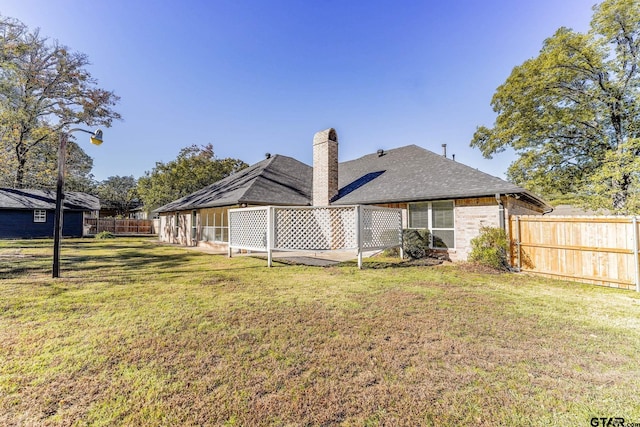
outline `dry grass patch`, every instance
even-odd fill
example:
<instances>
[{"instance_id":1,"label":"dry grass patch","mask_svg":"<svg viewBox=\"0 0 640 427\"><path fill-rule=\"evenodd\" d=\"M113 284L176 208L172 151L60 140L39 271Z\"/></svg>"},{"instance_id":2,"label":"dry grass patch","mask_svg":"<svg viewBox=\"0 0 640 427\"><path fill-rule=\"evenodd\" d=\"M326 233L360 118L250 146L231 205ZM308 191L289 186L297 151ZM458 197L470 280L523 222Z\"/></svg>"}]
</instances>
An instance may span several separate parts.
<instances>
[{"instance_id":1,"label":"dry grass patch","mask_svg":"<svg viewBox=\"0 0 640 427\"><path fill-rule=\"evenodd\" d=\"M139 239L118 239L105 242L77 240L63 242L62 280L50 279L47 241L0 242L0 254L18 249L33 256L8 261L0 255L0 272L7 274L0 284L0 424L17 425L588 425L590 417L617 416L640 422L640 347L640 300L635 293L506 274L487 274L454 266L367 269L360 271L349 265L326 268L284 266L266 269L262 260L209 255Z\"/></svg>"}]
</instances>

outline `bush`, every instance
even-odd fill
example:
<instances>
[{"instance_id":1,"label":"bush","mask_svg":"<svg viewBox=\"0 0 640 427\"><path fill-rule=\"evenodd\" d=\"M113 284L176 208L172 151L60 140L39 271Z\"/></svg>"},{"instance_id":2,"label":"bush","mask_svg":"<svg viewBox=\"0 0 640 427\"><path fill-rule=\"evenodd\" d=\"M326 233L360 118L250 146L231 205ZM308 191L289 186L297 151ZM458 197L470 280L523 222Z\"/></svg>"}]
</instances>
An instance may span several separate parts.
<instances>
[{"instance_id":1,"label":"bush","mask_svg":"<svg viewBox=\"0 0 640 427\"><path fill-rule=\"evenodd\" d=\"M403 229L403 252L411 259L421 259L426 257L431 253L430 245L431 235L429 230L421 229Z\"/></svg>"},{"instance_id":2,"label":"bush","mask_svg":"<svg viewBox=\"0 0 640 427\"><path fill-rule=\"evenodd\" d=\"M107 231L103 231L95 235L95 238L98 239L110 239L115 238L115 235L111 232Z\"/></svg>"},{"instance_id":3,"label":"bush","mask_svg":"<svg viewBox=\"0 0 640 427\"><path fill-rule=\"evenodd\" d=\"M505 230L497 227L481 227L479 235L471 240L471 252L469 256L469 261L478 263L484 266L500 270L510 270L508 255L509 244Z\"/></svg>"}]
</instances>

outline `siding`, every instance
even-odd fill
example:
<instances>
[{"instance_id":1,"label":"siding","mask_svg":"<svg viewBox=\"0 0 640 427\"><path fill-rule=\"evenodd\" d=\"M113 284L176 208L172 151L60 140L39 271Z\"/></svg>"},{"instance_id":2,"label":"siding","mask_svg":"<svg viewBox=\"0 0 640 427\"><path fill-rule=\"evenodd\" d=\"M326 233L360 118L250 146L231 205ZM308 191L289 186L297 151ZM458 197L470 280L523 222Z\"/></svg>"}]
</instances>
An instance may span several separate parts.
<instances>
[{"instance_id":1,"label":"siding","mask_svg":"<svg viewBox=\"0 0 640 427\"><path fill-rule=\"evenodd\" d=\"M53 238L55 210L47 210L46 222L42 223L37 223L33 222L33 210L0 210L0 238ZM63 219L63 237L82 237L83 233L83 212L75 211L65 211Z\"/></svg>"},{"instance_id":2,"label":"siding","mask_svg":"<svg viewBox=\"0 0 640 427\"><path fill-rule=\"evenodd\" d=\"M178 213L178 221L177 234L176 231L176 212L164 212L160 214L160 221L159 240L163 242L188 246L194 245L195 243L191 237L191 215L192 211L182 211Z\"/></svg>"}]
</instances>

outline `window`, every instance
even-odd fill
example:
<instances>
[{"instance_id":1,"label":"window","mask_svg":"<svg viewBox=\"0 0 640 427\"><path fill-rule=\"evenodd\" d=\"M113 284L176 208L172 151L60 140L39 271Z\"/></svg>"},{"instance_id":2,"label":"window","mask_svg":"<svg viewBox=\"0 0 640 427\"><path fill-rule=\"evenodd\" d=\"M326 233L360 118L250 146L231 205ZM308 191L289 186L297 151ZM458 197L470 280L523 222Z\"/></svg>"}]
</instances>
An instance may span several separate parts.
<instances>
[{"instance_id":1,"label":"window","mask_svg":"<svg viewBox=\"0 0 640 427\"><path fill-rule=\"evenodd\" d=\"M33 221L36 223L45 223L46 221L46 210L34 210L34 212Z\"/></svg>"},{"instance_id":2,"label":"window","mask_svg":"<svg viewBox=\"0 0 640 427\"><path fill-rule=\"evenodd\" d=\"M428 229L431 233L432 237L431 246L434 248L455 248L454 211L454 205L453 201L437 201L433 202L409 203L409 228L424 229Z\"/></svg>"},{"instance_id":3,"label":"window","mask_svg":"<svg viewBox=\"0 0 640 427\"><path fill-rule=\"evenodd\" d=\"M200 231L200 238L202 241L223 242L228 242L228 208L211 208L209 209L204 209L200 211L201 218L199 227Z\"/></svg>"},{"instance_id":4,"label":"window","mask_svg":"<svg viewBox=\"0 0 640 427\"><path fill-rule=\"evenodd\" d=\"M429 202L423 202L421 203L413 203L409 205L409 228L416 228L429 229Z\"/></svg>"},{"instance_id":5,"label":"window","mask_svg":"<svg viewBox=\"0 0 640 427\"><path fill-rule=\"evenodd\" d=\"M454 227L454 209L452 201L439 201L432 203L432 222L431 226L432 238L432 245L436 248L455 248Z\"/></svg>"}]
</instances>

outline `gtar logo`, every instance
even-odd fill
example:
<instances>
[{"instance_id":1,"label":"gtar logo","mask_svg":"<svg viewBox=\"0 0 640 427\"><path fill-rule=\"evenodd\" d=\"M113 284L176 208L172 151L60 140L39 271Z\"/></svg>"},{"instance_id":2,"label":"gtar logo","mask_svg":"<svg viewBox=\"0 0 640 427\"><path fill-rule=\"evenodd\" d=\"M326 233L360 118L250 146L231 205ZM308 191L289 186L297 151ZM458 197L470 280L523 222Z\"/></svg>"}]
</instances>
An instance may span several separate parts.
<instances>
[{"instance_id":1,"label":"gtar logo","mask_svg":"<svg viewBox=\"0 0 640 427\"><path fill-rule=\"evenodd\" d=\"M595 417L591 419L590 425L594 427L624 427L625 422L624 418L616 417L608 417L610 418L605 417L597 418Z\"/></svg>"}]
</instances>

